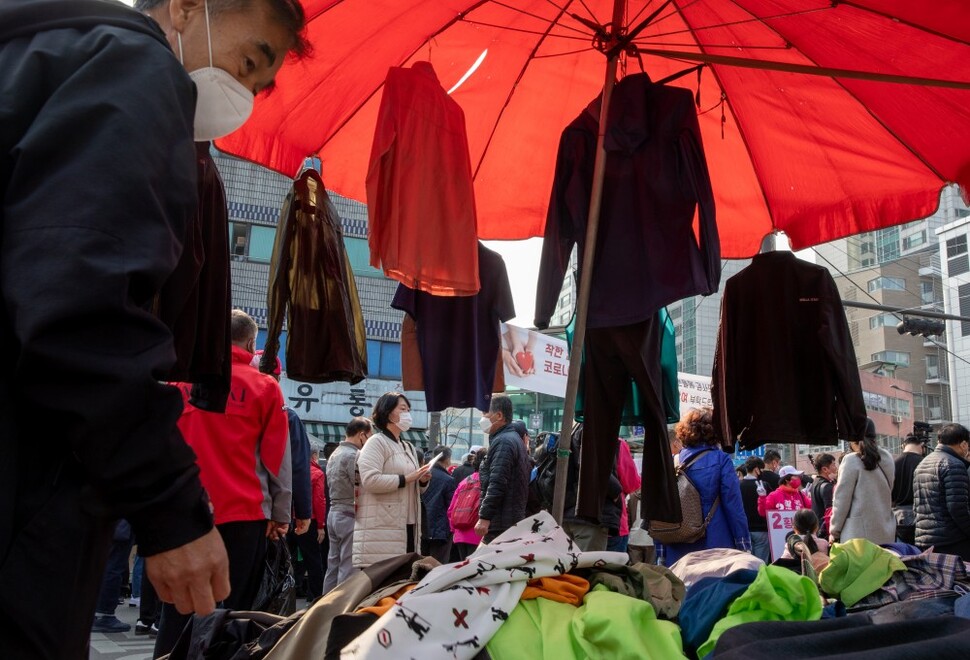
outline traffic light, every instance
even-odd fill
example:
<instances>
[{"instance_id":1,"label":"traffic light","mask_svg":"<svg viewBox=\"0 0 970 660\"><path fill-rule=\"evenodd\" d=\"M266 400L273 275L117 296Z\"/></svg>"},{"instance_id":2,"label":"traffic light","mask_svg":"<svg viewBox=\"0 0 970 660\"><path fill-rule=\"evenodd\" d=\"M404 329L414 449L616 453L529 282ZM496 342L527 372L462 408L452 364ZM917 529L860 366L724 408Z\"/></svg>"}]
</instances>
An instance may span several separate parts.
<instances>
[{"instance_id":1,"label":"traffic light","mask_svg":"<svg viewBox=\"0 0 970 660\"><path fill-rule=\"evenodd\" d=\"M914 336L919 335L926 337L941 335L945 330L945 323L941 320L925 318L918 318L904 317L902 321L896 327L898 334L908 333Z\"/></svg>"}]
</instances>

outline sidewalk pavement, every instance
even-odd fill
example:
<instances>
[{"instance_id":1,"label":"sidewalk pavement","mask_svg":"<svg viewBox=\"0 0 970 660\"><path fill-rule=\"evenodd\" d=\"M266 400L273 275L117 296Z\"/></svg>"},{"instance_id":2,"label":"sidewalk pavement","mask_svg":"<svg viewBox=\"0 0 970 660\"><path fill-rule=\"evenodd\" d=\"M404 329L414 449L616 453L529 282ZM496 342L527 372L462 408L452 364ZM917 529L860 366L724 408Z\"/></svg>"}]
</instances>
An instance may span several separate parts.
<instances>
[{"instance_id":1,"label":"sidewalk pavement","mask_svg":"<svg viewBox=\"0 0 970 660\"><path fill-rule=\"evenodd\" d=\"M123 604L119 604L115 613L120 620L131 625L132 629L125 633L91 633L89 660L151 660L155 640L147 635L136 636L134 630L135 623L138 616L138 608L128 606L127 601Z\"/></svg>"}]
</instances>

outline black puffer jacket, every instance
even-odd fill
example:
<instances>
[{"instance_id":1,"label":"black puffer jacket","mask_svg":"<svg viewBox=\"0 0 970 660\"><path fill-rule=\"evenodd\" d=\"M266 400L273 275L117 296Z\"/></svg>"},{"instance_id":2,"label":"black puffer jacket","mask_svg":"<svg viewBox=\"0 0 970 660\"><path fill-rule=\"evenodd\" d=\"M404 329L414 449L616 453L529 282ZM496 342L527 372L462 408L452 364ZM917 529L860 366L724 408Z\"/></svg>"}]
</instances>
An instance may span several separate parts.
<instances>
[{"instance_id":1,"label":"black puffer jacket","mask_svg":"<svg viewBox=\"0 0 970 660\"><path fill-rule=\"evenodd\" d=\"M914 474L914 509L916 517L916 544L921 548L937 545L947 545L970 540L970 476L968 472L969 463L944 444L939 446L919 464Z\"/></svg>"},{"instance_id":2,"label":"black puffer jacket","mask_svg":"<svg viewBox=\"0 0 970 660\"><path fill-rule=\"evenodd\" d=\"M482 497L479 512L480 519L489 520L489 535L500 533L525 518L531 465L523 441L511 425L506 425L490 437L488 452L480 471L480 478Z\"/></svg>"}]
</instances>

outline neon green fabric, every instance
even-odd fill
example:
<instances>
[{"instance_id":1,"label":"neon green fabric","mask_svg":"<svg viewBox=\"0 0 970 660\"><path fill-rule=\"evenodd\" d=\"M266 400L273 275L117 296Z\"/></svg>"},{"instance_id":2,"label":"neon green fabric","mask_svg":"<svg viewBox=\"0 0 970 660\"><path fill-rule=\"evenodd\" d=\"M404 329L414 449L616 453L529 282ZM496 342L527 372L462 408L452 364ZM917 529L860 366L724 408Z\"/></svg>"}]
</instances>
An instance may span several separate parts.
<instances>
[{"instance_id":1,"label":"neon green fabric","mask_svg":"<svg viewBox=\"0 0 970 660\"><path fill-rule=\"evenodd\" d=\"M894 572L907 570L905 565L898 556L861 537L842 543L834 543L830 551L830 563L819 575L819 584L825 593L839 598L849 608L877 590L890 579Z\"/></svg>"},{"instance_id":2,"label":"neon green fabric","mask_svg":"<svg viewBox=\"0 0 970 660\"><path fill-rule=\"evenodd\" d=\"M728 629L744 623L767 621L805 621L820 620L822 612L822 602L817 587L812 580L785 568L767 565L760 567L758 575L748 589L732 603L726 616L716 623L709 638L698 650L698 657L703 658L713 650L719 637Z\"/></svg>"},{"instance_id":3,"label":"neon green fabric","mask_svg":"<svg viewBox=\"0 0 970 660\"><path fill-rule=\"evenodd\" d=\"M650 603L612 592L602 586L597 586L585 596L583 606L576 607L542 598L520 602L487 645L487 651L495 660L528 658L532 660L584 660L589 658L672 660L685 657L679 628L674 623L658 620Z\"/></svg>"}]
</instances>

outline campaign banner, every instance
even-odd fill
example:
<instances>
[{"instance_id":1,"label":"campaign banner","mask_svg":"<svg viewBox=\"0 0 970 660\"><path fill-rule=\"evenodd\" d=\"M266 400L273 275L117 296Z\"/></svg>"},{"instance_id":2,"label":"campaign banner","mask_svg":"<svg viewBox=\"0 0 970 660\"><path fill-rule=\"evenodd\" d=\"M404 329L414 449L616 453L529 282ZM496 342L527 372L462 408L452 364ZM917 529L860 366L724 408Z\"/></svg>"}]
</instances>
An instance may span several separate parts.
<instances>
[{"instance_id":1,"label":"campaign banner","mask_svg":"<svg viewBox=\"0 0 970 660\"><path fill-rule=\"evenodd\" d=\"M779 559L784 552L788 534L794 530L793 523L794 516L797 512L794 510L767 510L767 519L769 531L769 544L771 552L772 561Z\"/></svg>"},{"instance_id":2,"label":"campaign banner","mask_svg":"<svg viewBox=\"0 0 970 660\"><path fill-rule=\"evenodd\" d=\"M711 377L707 376L678 372L678 385L680 396L680 415L694 409L714 406L711 394Z\"/></svg>"},{"instance_id":3,"label":"campaign banner","mask_svg":"<svg viewBox=\"0 0 970 660\"><path fill-rule=\"evenodd\" d=\"M506 385L526 390L564 398L569 367L569 356L567 343L563 340L534 331L503 323L501 327L502 339L502 357Z\"/></svg>"}]
</instances>

